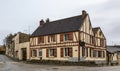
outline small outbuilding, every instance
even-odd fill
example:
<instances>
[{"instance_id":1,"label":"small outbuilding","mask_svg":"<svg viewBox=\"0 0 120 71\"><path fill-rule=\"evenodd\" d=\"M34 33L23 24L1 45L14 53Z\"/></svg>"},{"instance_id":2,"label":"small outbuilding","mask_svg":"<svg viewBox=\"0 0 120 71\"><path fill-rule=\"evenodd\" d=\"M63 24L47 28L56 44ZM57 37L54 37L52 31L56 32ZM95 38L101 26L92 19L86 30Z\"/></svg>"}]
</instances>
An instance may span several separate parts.
<instances>
[{"instance_id":1,"label":"small outbuilding","mask_svg":"<svg viewBox=\"0 0 120 71\"><path fill-rule=\"evenodd\" d=\"M107 46L107 62L109 65L114 64L120 64L120 46L115 46L117 45L113 46Z\"/></svg>"}]
</instances>

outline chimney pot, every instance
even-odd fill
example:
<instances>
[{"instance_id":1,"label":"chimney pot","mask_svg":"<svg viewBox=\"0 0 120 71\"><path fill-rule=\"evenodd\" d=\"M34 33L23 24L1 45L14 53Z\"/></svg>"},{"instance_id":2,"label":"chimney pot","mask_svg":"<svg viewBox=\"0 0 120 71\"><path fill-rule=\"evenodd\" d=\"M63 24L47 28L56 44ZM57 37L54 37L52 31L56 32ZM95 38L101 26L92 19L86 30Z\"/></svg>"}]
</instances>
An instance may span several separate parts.
<instances>
[{"instance_id":1,"label":"chimney pot","mask_svg":"<svg viewBox=\"0 0 120 71\"><path fill-rule=\"evenodd\" d=\"M82 18L85 18L86 14L87 14L85 10L83 10L82 13Z\"/></svg>"},{"instance_id":2,"label":"chimney pot","mask_svg":"<svg viewBox=\"0 0 120 71\"><path fill-rule=\"evenodd\" d=\"M42 19L41 19L40 24L41 28L44 24L44 20Z\"/></svg>"}]
</instances>

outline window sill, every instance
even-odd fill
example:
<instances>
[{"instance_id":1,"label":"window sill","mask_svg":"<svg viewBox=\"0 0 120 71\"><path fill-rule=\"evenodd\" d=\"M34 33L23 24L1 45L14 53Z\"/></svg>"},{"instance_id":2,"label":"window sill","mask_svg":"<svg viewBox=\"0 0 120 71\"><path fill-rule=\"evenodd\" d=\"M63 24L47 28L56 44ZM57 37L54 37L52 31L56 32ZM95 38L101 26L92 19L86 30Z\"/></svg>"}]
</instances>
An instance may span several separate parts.
<instances>
[{"instance_id":1,"label":"window sill","mask_svg":"<svg viewBox=\"0 0 120 71\"><path fill-rule=\"evenodd\" d=\"M64 56L64 58L69 58L71 56Z\"/></svg>"},{"instance_id":2,"label":"window sill","mask_svg":"<svg viewBox=\"0 0 120 71\"><path fill-rule=\"evenodd\" d=\"M54 56L49 56L49 58L54 58Z\"/></svg>"}]
</instances>

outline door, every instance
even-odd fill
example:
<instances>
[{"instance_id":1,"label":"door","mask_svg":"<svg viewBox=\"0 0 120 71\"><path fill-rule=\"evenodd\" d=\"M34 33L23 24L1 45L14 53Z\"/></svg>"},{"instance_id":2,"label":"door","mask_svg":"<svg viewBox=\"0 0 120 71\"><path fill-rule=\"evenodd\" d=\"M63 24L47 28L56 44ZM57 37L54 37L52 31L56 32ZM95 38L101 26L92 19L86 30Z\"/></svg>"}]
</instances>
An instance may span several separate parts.
<instances>
[{"instance_id":1,"label":"door","mask_svg":"<svg viewBox=\"0 0 120 71\"><path fill-rule=\"evenodd\" d=\"M24 62L27 58L27 53L26 48L22 48L22 59Z\"/></svg>"}]
</instances>

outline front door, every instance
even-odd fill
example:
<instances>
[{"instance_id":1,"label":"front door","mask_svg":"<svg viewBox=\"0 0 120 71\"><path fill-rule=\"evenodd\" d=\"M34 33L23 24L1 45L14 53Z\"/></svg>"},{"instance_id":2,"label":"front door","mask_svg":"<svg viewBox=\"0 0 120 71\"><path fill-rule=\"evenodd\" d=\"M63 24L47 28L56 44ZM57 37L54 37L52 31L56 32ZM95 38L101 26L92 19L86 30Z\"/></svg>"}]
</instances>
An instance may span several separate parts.
<instances>
[{"instance_id":1,"label":"front door","mask_svg":"<svg viewBox=\"0 0 120 71\"><path fill-rule=\"evenodd\" d=\"M26 49L27 48L22 48L22 60L26 61L25 60L27 59L27 56L26 51L27 53Z\"/></svg>"}]
</instances>

